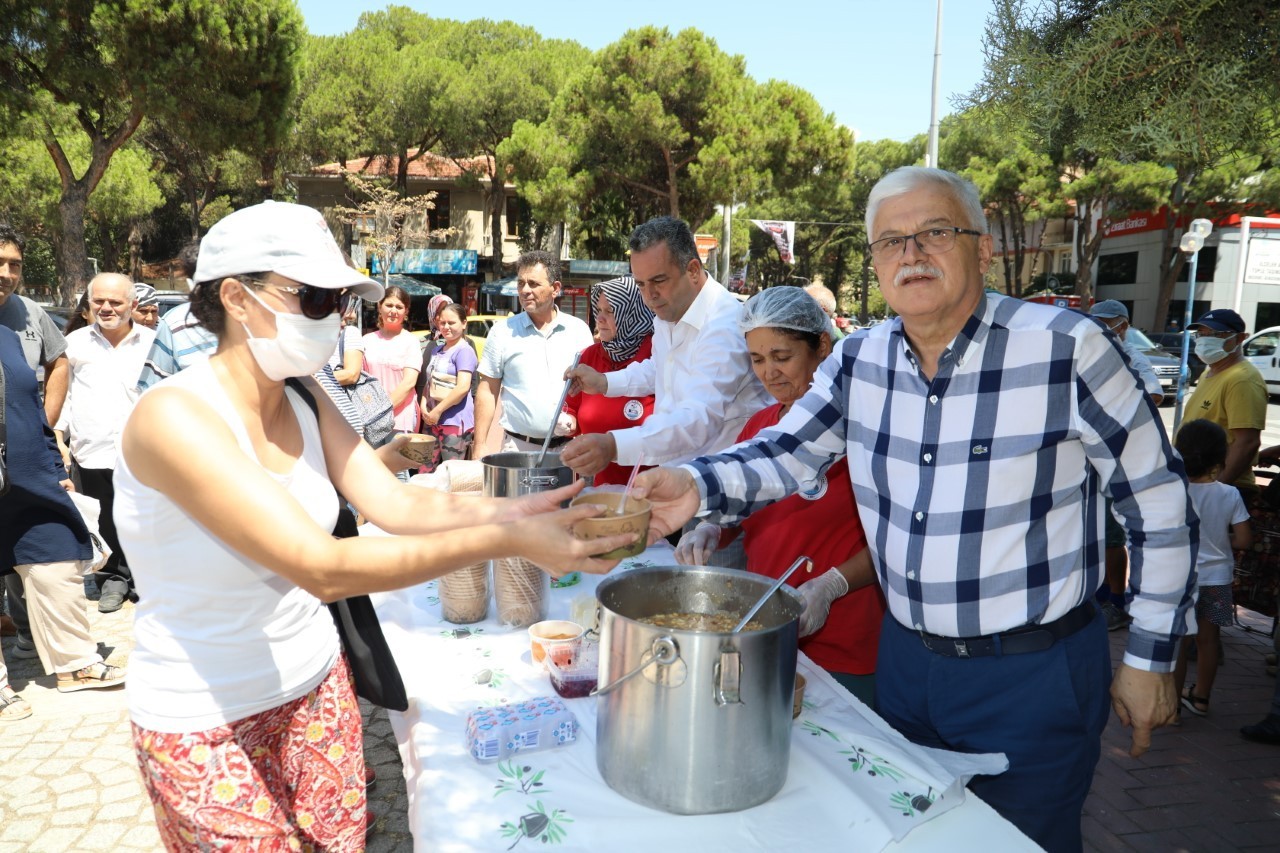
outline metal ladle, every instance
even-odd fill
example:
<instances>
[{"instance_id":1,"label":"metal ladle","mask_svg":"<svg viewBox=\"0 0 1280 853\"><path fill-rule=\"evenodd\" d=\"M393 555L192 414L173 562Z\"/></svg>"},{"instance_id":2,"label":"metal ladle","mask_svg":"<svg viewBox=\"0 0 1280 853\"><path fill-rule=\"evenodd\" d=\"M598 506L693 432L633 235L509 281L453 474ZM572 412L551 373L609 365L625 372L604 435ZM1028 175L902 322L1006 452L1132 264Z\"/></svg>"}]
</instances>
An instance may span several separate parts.
<instances>
[{"instance_id":1,"label":"metal ladle","mask_svg":"<svg viewBox=\"0 0 1280 853\"><path fill-rule=\"evenodd\" d=\"M770 587L767 591L747 612L733 629L731 633L740 633L746 625L757 613L774 593L778 591L781 587L800 566L811 562L807 556L800 556Z\"/></svg>"},{"instance_id":2,"label":"metal ladle","mask_svg":"<svg viewBox=\"0 0 1280 853\"><path fill-rule=\"evenodd\" d=\"M558 403L553 413L553 417L546 434L535 468L541 468L556 427L559 415L563 408L574 378L570 377L566 382ZM578 365L580 354L574 356L573 362L568 370L571 370Z\"/></svg>"}]
</instances>

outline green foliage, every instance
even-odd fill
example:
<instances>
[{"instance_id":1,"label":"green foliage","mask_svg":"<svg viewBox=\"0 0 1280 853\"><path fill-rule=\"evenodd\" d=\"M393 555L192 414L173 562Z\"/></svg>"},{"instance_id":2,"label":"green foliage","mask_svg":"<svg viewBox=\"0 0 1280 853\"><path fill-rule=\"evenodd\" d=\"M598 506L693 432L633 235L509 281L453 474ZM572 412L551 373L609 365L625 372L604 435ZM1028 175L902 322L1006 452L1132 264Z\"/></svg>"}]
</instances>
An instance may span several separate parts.
<instances>
[{"instance_id":1,"label":"green foliage","mask_svg":"<svg viewBox=\"0 0 1280 853\"><path fill-rule=\"evenodd\" d=\"M589 221L581 223L589 243L621 224L632 225L658 214L682 216L695 224L707 220L717 203L752 200L787 191L828 170L830 159L846 159L850 139L806 92L784 83L757 84L746 75L744 59L723 53L712 39L692 28L673 35L667 30L649 27L633 30L595 55L590 64L565 85L541 125L517 124L499 153L512 163L536 215L543 217L590 209Z\"/></svg>"},{"instance_id":2,"label":"green foliage","mask_svg":"<svg viewBox=\"0 0 1280 853\"><path fill-rule=\"evenodd\" d=\"M66 0L60 3L6 2L0 9L6 27L0 33L0 102L8 113L34 117L59 178L59 263L64 297L83 283L86 275L84 232L87 202L102 180L112 159L148 115L178 128L201 150L217 150L236 142L261 151L275 146L287 125L294 84L294 61L302 31L301 15L289 0ZM89 156L85 164L73 162L75 148L58 122L65 115L84 139Z\"/></svg>"}]
</instances>

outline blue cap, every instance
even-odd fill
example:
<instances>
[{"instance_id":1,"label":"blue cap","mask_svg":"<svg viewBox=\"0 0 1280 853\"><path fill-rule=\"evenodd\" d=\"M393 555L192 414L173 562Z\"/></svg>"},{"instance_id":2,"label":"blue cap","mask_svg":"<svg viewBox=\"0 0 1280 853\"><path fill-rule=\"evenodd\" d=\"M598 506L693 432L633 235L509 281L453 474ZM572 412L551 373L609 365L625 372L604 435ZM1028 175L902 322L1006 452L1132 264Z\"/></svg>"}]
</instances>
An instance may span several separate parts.
<instances>
[{"instance_id":1,"label":"blue cap","mask_svg":"<svg viewBox=\"0 0 1280 853\"><path fill-rule=\"evenodd\" d=\"M1129 312L1124 304L1117 300L1112 299L1108 299L1096 303L1092 307L1090 311L1091 316L1099 318L1121 318L1128 322L1130 318Z\"/></svg>"},{"instance_id":2,"label":"blue cap","mask_svg":"<svg viewBox=\"0 0 1280 853\"><path fill-rule=\"evenodd\" d=\"M1202 315L1192 324L1191 328L1201 326L1220 332L1243 333L1246 329L1246 324L1236 311L1224 308L1211 310Z\"/></svg>"}]
</instances>

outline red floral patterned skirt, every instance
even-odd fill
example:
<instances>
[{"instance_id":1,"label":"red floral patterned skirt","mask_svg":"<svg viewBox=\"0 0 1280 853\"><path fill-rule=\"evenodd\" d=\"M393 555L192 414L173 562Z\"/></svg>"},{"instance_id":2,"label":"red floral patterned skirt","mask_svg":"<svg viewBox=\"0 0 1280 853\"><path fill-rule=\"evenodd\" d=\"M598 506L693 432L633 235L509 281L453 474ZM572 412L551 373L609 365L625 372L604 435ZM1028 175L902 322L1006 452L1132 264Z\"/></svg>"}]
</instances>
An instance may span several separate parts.
<instances>
[{"instance_id":1,"label":"red floral patterned skirt","mask_svg":"<svg viewBox=\"0 0 1280 853\"><path fill-rule=\"evenodd\" d=\"M365 846L366 803L361 718L346 659L341 656L326 678L307 695L276 708L207 731L176 734L155 732L133 725L134 747L155 812L161 839L168 850L304 850L355 851Z\"/></svg>"}]
</instances>

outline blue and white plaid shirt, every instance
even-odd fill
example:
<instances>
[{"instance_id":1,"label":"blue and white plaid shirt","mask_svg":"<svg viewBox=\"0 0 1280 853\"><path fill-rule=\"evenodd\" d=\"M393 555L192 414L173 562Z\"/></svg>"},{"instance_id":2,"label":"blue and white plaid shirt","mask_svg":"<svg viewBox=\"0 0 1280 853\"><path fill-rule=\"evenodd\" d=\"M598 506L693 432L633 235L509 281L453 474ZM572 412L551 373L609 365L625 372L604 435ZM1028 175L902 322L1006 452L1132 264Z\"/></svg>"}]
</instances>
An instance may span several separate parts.
<instances>
[{"instance_id":1,"label":"blue and white plaid shirt","mask_svg":"<svg viewBox=\"0 0 1280 853\"><path fill-rule=\"evenodd\" d=\"M1126 664L1145 670L1171 671L1196 586L1194 567L1199 532L1180 458L1174 454L1156 413L1118 347L1086 316L989 293L941 358L932 381L926 380L897 319L847 337L820 367L811 389L778 425L734 449L690 462L707 511L731 522L804 487L846 453L860 515L893 618L915 630L955 637L984 635L1054 620L1090 598L1099 585L1103 553L1103 492L1111 495L1129 533L1133 600Z\"/></svg>"}]
</instances>

